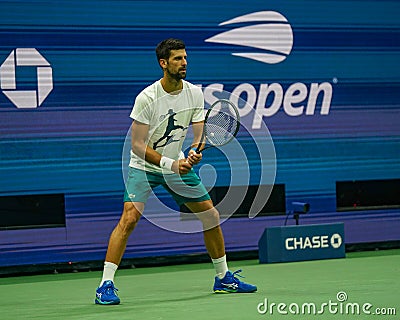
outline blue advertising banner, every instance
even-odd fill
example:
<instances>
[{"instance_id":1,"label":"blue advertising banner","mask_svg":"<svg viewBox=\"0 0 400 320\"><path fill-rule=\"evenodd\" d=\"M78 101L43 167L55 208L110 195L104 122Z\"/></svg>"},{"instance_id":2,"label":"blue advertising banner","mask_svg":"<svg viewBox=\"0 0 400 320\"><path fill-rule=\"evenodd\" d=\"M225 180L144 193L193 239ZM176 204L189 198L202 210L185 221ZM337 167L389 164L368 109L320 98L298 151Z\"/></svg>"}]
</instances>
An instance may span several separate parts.
<instances>
[{"instance_id":1,"label":"blue advertising banner","mask_svg":"<svg viewBox=\"0 0 400 320\"><path fill-rule=\"evenodd\" d=\"M207 106L219 97L228 97L238 103L243 124L236 144L243 152L233 152L227 157L211 150L204 158L203 180L208 187L232 185L233 172L246 172L236 185L261 185L265 174L273 182L285 185L287 203L298 200L310 202L312 213L325 214L328 220L336 214L336 181L344 181L400 178L400 70L398 63L400 48L400 2L391 0L375 1L348 0L230 1L176 1L171 5L165 1L82 0L58 1L43 0L21 1L0 1L0 196L64 195L65 227L56 229L0 230L1 265L18 264L21 253L37 253L35 262L103 259L107 238L122 209L126 163L126 140L132 121L129 117L136 95L147 86L163 76L155 56L155 46L168 36L185 40L188 57L187 80L201 87ZM147 253L141 249L152 246L152 254L180 251L157 234L128 243L127 258ZM257 242L247 243L254 233L252 228L236 234L238 239L227 240L233 249L256 246ZM163 218L170 214L149 201L145 211ZM274 148L256 150L252 139L271 142ZM173 208L178 208L166 192L161 190L157 197ZM186 241L179 241L183 250L193 250ZM42 249L51 247L54 253L42 254Z\"/></svg>"},{"instance_id":2,"label":"blue advertising banner","mask_svg":"<svg viewBox=\"0 0 400 320\"><path fill-rule=\"evenodd\" d=\"M345 258L345 248L344 223L336 223L334 224L322 224L316 225L276 227L266 228L258 243L259 247L259 259L260 263L286 262L312 260L338 258Z\"/></svg>"}]
</instances>

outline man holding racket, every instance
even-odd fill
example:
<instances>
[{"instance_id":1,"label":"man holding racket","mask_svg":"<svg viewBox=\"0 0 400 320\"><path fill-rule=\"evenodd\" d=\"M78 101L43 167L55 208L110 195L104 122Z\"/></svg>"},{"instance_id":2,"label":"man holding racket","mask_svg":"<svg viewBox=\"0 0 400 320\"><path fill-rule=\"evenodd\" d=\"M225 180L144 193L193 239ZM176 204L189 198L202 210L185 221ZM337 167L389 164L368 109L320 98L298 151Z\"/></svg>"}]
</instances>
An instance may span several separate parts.
<instances>
[{"instance_id":1,"label":"man holding racket","mask_svg":"<svg viewBox=\"0 0 400 320\"><path fill-rule=\"evenodd\" d=\"M213 263L216 273L213 289L215 293L245 293L257 291L257 287L240 281L236 276L241 270L232 273L228 269L225 252L224 240L219 221L219 215L201 181L192 168L202 160L202 154L195 151L202 139L204 116L204 101L201 89L184 80L186 76L187 58L184 41L176 39L166 39L158 44L156 51L158 62L163 71L163 78L144 89L137 97L131 115L133 119L132 130L132 149L122 215L119 222L110 236L101 283L96 292L95 303L105 305L121 303L114 285L114 276L126 248L128 238L138 223L151 190L158 185L164 186L179 205L184 204L199 218L203 226L204 243ZM181 150L188 128L191 123L194 135L192 146L186 159Z\"/></svg>"}]
</instances>

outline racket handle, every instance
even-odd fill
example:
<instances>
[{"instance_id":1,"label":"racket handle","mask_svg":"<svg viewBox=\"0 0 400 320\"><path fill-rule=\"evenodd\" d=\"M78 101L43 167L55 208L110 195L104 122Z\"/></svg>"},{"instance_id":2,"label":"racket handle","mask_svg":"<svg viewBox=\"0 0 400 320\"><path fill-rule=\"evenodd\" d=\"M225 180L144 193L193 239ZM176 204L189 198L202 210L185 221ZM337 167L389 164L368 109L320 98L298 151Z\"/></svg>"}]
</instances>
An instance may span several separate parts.
<instances>
[{"instance_id":1,"label":"racket handle","mask_svg":"<svg viewBox=\"0 0 400 320\"><path fill-rule=\"evenodd\" d=\"M200 143L196 149L193 148L192 150L193 150L198 154L200 154L202 150L200 150L200 145L201 145Z\"/></svg>"}]
</instances>

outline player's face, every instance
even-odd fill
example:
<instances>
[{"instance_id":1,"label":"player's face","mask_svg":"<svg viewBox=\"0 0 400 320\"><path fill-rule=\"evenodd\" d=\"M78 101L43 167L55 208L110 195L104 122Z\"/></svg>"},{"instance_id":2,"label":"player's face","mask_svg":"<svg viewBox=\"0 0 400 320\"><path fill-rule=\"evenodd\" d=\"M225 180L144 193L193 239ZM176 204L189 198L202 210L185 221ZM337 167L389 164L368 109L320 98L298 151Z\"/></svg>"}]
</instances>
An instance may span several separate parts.
<instances>
[{"instance_id":1,"label":"player's face","mask_svg":"<svg viewBox=\"0 0 400 320\"><path fill-rule=\"evenodd\" d=\"M166 71L169 75L171 77L175 79L176 80L184 79L186 78L187 56L185 49L182 49L178 50L171 50L170 56L168 60L166 62Z\"/></svg>"}]
</instances>

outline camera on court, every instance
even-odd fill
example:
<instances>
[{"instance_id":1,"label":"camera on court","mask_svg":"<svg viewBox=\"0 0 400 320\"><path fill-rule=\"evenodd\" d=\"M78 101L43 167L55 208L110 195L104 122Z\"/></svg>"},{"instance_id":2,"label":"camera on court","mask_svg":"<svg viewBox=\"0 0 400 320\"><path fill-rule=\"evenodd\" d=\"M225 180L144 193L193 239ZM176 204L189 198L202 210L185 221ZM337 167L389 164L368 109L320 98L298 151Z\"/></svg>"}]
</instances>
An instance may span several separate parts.
<instances>
[{"instance_id":1,"label":"camera on court","mask_svg":"<svg viewBox=\"0 0 400 320\"><path fill-rule=\"evenodd\" d=\"M310 209L310 205L309 203L297 202L292 202L293 212L293 213L300 214L306 214L308 213Z\"/></svg>"}]
</instances>

